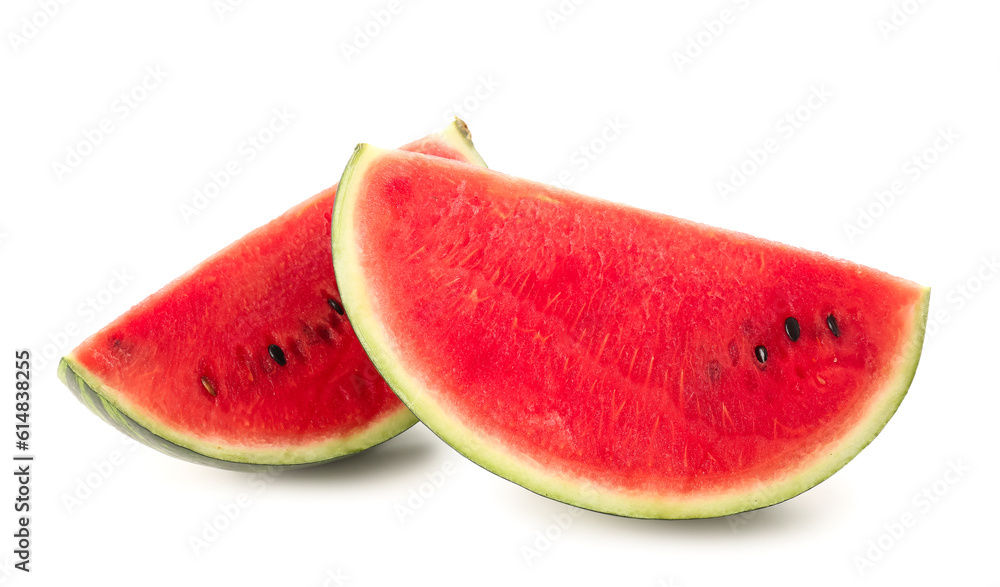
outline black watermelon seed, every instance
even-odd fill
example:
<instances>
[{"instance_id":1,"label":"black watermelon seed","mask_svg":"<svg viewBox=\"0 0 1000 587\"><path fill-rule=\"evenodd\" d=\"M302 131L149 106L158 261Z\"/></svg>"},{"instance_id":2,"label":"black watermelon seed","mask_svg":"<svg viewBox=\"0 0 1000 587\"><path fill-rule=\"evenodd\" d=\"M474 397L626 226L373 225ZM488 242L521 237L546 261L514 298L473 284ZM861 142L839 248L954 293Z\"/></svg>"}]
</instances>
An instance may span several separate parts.
<instances>
[{"instance_id":1,"label":"black watermelon seed","mask_svg":"<svg viewBox=\"0 0 1000 587\"><path fill-rule=\"evenodd\" d=\"M830 330L834 335L836 337L840 337L841 334L839 328L838 324L833 314L829 314L826 319L827 324Z\"/></svg>"},{"instance_id":2,"label":"black watermelon seed","mask_svg":"<svg viewBox=\"0 0 1000 587\"><path fill-rule=\"evenodd\" d=\"M286 365L286 359L285 355L283 351L277 344L272 344L268 346L268 351L272 359L277 363L282 366Z\"/></svg>"},{"instance_id":3,"label":"black watermelon seed","mask_svg":"<svg viewBox=\"0 0 1000 587\"><path fill-rule=\"evenodd\" d=\"M767 362L768 354L766 348L762 345L758 345L754 350L755 355L758 361L763 364Z\"/></svg>"},{"instance_id":4,"label":"black watermelon seed","mask_svg":"<svg viewBox=\"0 0 1000 587\"><path fill-rule=\"evenodd\" d=\"M785 321L784 325L786 333L790 340L794 342L798 340L800 336L800 327L798 321L793 317L788 317Z\"/></svg>"},{"instance_id":5,"label":"black watermelon seed","mask_svg":"<svg viewBox=\"0 0 1000 587\"><path fill-rule=\"evenodd\" d=\"M330 297L327 302L330 307L340 315L344 315L345 311L343 307L340 303Z\"/></svg>"}]
</instances>

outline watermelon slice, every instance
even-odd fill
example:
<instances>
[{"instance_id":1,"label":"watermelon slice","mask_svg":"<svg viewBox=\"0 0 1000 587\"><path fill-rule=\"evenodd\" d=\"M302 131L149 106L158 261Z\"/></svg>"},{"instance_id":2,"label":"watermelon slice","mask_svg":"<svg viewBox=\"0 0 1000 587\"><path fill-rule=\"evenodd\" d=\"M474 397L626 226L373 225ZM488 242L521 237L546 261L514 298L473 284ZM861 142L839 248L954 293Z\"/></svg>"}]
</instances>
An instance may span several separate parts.
<instances>
[{"instance_id":1,"label":"watermelon slice","mask_svg":"<svg viewBox=\"0 0 1000 587\"><path fill-rule=\"evenodd\" d=\"M417 422L375 371L344 316L330 258L330 220L337 186L320 193L220 251L125 313L64 357L57 369L60 377L85 405L113 426L155 448L182 459L228 469L247 470L263 466L316 464L356 452L395 436ZM483 166L463 122L457 120L446 129L403 148Z\"/></svg>"},{"instance_id":2,"label":"watermelon slice","mask_svg":"<svg viewBox=\"0 0 1000 587\"><path fill-rule=\"evenodd\" d=\"M333 223L333 255L345 309L369 356L396 393L430 429L474 462L537 493L581 507L630 517L685 518L720 516L778 503L809 489L841 468L876 436L896 410L911 383L920 356L930 290L870 268L753 237L595 199L494 172L400 151L359 146L340 183Z\"/></svg>"}]
</instances>

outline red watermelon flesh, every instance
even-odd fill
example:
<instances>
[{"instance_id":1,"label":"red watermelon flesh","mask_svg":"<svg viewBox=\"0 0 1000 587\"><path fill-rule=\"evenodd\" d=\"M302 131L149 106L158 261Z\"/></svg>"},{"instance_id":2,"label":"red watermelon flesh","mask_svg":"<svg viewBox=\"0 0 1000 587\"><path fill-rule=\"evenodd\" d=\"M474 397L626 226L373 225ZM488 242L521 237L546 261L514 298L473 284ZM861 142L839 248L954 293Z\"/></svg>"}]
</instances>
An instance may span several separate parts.
<instances>
[{"instance_id":1,"label":"red watermelon flesh","mask_svg":"<svg viewBox=\"0 0 1000 587\"><path fill-rule=\"evenodd\" d=\"M321 462L355 452L398 434L417 421L375 371L345 317L331 262L330 225L336 186L320 193L235 242L137 305L74 349L60 364L59 374L84 403L113 425L166 453L213 466L241 469L262 465L295 465ZM457 121L451 127L403 148L481 165L463 122Z\"/></svg>"},{"instance_id":2,"label":"red watermelon flesh","mask_svg":"<svg viewBox=\"0 0 1000 587\"><path fill-rule=\"evenodd\" d=\"M879 433L907 391L920 355L929 289L866 267L762 239L583 196L541 184L418 155L361 146L350 163L340 185L334 220L334 259L348 316L377 368L413 412L440 437L477 463L538 493L587 508L628 516L678 518L722 515L769 505L801 493L841 468Z\"/></svg>"}]
</instances>

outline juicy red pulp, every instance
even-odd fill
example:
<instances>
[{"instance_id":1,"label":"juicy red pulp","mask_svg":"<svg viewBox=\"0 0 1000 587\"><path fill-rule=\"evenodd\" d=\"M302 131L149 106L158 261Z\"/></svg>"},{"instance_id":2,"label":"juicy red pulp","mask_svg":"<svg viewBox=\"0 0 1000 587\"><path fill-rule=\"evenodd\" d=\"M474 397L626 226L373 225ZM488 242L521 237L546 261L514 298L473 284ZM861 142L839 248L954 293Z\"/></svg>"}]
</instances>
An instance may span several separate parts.
<instances>
[{"instance_id":1,"label":"juicy red pulp","mask_svg":"<svg viewBox=\"0 0 1000 587\"><path fill-rule=\"evenodd\" d=\"M638 490L711 490L781 475L813 451L822 448L861 418L874 383L894 372L893 361L912 326L912 310L920 289L886 274L797 249L648 212L583 199L563 191L488 172L468 171L395 152L371 161L357 200L353 230L374 311L409 373L431 386L432 399L474 431L549 470ZM798 320L799 336L794 342L785 332L785 320L792 315ZM841 334L835 337L825 320L835 313ZM766 348L766 362L757 359L756 348Z\"/></svg>"},{"instance_id":2,"label":"juicy red pulp","mask_svg":"<svg viewBox=\"0 0 1000 587\"><path fill-rule=\"evenodd\" d=\"M335 190L327 190L241 240L238 248L195 269L108 326L75 353L77 359L100 375L104 386L128 391L130 400L149 410L169 428L198 431L205 438L233 436L255 443L307 442L327 435L344 435L364 426L399 402L371 365L346 318L331 308L326 299L340 298L330 261L330 217Z\"/></svg>"}]
</instances>

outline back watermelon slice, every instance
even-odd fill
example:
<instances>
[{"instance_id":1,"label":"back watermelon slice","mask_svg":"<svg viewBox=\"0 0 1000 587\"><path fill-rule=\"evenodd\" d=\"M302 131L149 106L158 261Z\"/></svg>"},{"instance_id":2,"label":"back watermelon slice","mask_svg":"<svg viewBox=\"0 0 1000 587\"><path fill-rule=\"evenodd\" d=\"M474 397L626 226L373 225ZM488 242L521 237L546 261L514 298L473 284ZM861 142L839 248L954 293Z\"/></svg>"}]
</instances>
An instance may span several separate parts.
<instances>
[{"instance_id":1,"label":"back watermelon slice","mask_svg":"<svg viewBox=\"0 0 1000 587\"><path fill-rule=\"evenodd\" d=\"M371 364L345 317L331 262L330 225L336 185L298 205L219 252L134 307L82 343L61 361L57 374L85 405L107 422L148 445L181 459L228 469L247 470L276 465L299 466L320 463L351 454L391 438L414 424L417 420L395 396ZM403 148L478 165L485 165L473 147L467 127L458 119L444 130Z\"/></svg>"},{"instance_id":2,"label":"back watermelon slice","mask_svg":"<svg viewBox=\"0 0 1000 587\"><path fill-rule=\"evenodd\" d=\"M474 462L537 493L581 507L630 517L689 518L720 516L767 506L794 497L832 475L875 438L899 406L918 367L930 289L873 269L793 247L584 196L499 173L400 151L387 151L360 145L341 180L333 222L333 257L347 314L375 365L402 400L435 433Z\"/></svg>"}]
</instances>

